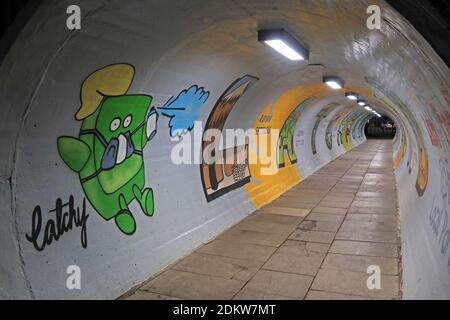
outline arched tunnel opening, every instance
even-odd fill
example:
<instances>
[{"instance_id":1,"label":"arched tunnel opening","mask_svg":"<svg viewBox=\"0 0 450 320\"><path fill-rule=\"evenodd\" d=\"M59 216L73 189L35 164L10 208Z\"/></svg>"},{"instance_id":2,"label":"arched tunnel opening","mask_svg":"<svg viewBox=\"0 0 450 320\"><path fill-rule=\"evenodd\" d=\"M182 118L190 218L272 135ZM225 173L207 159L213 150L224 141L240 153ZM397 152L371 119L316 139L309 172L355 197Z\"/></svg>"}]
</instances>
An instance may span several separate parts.
<instances>
[{"instance_id":1,"label":"arched tunnel opening","mask_svg":"<svg viewBox=\"0 0 450 320\"><path fill-rule=\"evenodd\" d=\"M368 120L364 128L364 133L367 139L394 139L396 134L396 125L394 121L390 118L385 116L374 116Z\"/></svg>"},{"instance_id":2,"label":"arched tunnel opening","mask_svg":"<svg viewBox=\"0 0 450 320\"><path fill-rule=\"evenodd\" d=\"M449 151L450 123L450 71L448 66L449 28L435 10L445 11L445 2L431 1L421 19L391 1L314 0L178 1L63 1L44 1L28 9L5 2L9 9L0 49L1 140L0 167L0 236L3 244L0 253L0 299L8 299L326 299L450 299Z\"/></svg>"}]
</instances>

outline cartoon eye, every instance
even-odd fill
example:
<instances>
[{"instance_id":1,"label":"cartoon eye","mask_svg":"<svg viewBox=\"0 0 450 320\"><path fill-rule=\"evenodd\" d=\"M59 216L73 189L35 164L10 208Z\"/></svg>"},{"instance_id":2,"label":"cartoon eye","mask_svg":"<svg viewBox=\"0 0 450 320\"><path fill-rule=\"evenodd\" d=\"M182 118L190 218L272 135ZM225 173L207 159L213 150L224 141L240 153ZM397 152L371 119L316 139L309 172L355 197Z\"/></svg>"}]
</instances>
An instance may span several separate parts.
<instances>
[{"instance_id":1,"label":"cartoon eye","mask_svg":"<svg viewBox=\"0 0 450 320\"><path fill-rule=\"evenodd\" d=\"M123 128L127 128L130 125L132 120L132 116L130 115L128 115L124 120L123 126L125 127Z\"/></svg>"},{"instance_id":2,"label":"cartoon eye","mask_svg":"<svg viewBox=\"0 0 450 320\"><path fill-rule=\"evenodd\" d=\"M121 122L119 118L114 118L116 119L113 119L110 125L110 129L112 132L117 130L117 129L120 125Z\"/></svg>"}]
</instances>

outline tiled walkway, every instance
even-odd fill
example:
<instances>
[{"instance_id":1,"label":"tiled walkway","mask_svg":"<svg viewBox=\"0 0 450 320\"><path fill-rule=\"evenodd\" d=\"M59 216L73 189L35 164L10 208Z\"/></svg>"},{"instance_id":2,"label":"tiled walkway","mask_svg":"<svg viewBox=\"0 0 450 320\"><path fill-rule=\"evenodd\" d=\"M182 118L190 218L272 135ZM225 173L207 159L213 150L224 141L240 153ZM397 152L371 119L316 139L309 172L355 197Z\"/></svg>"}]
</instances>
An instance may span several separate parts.
<instances>
[{"instance_id":1,"label":"tiled walkway","mask_svg":"<svg viewBox=\"0 0 450 320\"><path fill-rule=\"evenodd\" d=\"M387 140L371 140L340 157L312 175L269 205L257 211L242 221L142 285L137 291L126 298L131 299L365 299L370 298L397 299L401 297L400 284L399 238L398 234L395 179L392 167L392 142ZM381 268L381 289L368 290L366 282L369 276L367 267L375 264Z\"/></svg>"}]
</instances>

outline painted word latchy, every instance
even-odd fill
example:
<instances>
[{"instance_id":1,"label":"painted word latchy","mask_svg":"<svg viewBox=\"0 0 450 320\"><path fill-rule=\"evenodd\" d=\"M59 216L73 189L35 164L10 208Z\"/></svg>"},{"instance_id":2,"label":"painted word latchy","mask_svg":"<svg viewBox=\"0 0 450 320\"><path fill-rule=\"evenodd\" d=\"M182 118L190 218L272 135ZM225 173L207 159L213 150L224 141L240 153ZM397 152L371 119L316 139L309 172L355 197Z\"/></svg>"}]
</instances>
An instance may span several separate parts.
<instances>
[{"instance_id":1,"label":"painted word latchy","mask_svg":"<svg viewBox=\"0 0 450 320\"><path fill-rule=\"evenodd\" d=\"M86 202L83 198L81 209L79 207L75 207L74 198L71 194L67 203L64 203L59 197L56 201L55 208L48 211L49 215L54 214L54 218L50 217L46 219L43 216L41 206L37 206L33 209L31 232L26 234L26 239L33 244L34 248L38 251L43 251L47 245L51 245L54 241L58 241L65 233L75 228L80 228L81 244L83 248L87 248L87 221L89 216L86 212Z\"/></svg>"}]
</instances>

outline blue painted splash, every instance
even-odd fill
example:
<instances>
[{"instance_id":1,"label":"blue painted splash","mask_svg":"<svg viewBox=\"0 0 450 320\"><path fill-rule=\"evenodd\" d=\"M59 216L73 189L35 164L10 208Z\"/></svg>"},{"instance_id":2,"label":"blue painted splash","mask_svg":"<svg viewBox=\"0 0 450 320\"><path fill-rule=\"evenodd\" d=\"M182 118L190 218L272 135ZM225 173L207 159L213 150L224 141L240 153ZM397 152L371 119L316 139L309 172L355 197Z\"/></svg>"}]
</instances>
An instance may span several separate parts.
<instances>
[{"instance_id":1,"label":"blue painted splash","mask_svg":"<svg viewBox=\"0 0 450 320\"><path fill-rule=\"evenodd\" d=\"M193 130L194 122L200 117L200 109L206 102L209 96L209 91L205 91L203 87L199 87L194 85L182 91L176 96L171 97L163 106L158 108L158 109L162 110L162 114L170 118L169 122L170 134L173 137L177 135L181 135L187 131Z\"/></svg>"}]
</instances>

